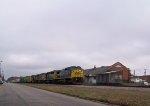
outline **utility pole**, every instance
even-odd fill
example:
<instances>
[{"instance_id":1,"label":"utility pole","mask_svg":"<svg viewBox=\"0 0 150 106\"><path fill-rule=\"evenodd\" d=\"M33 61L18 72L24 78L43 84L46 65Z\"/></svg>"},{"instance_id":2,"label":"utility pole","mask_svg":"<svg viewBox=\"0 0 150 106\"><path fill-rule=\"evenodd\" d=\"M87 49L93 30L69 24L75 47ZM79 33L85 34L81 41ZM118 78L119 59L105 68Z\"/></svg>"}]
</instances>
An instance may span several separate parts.
<instances>
[{"instance_id":1,"label":"utility pole","mask_svg":"<svg viewBox=\"0 0 150 106\"><path fill-rule=\"evenodd\" d=\"M144 73L144 79L147 81L146 73L147 69L143 69L145 70Z\"/></svg>"},{"instance_id":2,"label":"utility pole","mask_svg":"<svg viewBox=\"0 0 150 106\"><path fill-rule=\"evenodd\" d=\"M134 71L134 78L135 76L135 69Z\"/></svg>"},{"instance_id":3,"label":"utility pole","mask_svg":"<svg viewBox=\"0 0 150 106\"><path fill-rule=\"evenodd\" d=\"M4 82L4 70L2 70L2 79Z\"/></svg>"},{"instance_id":4,"label":"utility pole","mask_svg":"<svg viewBox=\"0 0 150 106\"><path fill-rule=\"evenodd\" d=\"M94 65L94 69L96 69L96 65Z\"/></svg>"},{"instance_id":5,"label":"utility pole","mask_svg":"<svg viewBox=\"0 0 150 106\"><path fill-rule=\"evenodd\" d=\"M147 69L143 69L145 70L144 74L146 77L146 73Z\"/></svg>"},{"instance_id":6,"label":"utility pole","mask_svg":"<svg viewBox=\"0 0 150 106\"><path fill-rule=\"evenodd\" d=\"M0 79L2 79L2 71L1 73L2 69L1 64L3 61L0 61Z\"/></svg>"}]
</instances>

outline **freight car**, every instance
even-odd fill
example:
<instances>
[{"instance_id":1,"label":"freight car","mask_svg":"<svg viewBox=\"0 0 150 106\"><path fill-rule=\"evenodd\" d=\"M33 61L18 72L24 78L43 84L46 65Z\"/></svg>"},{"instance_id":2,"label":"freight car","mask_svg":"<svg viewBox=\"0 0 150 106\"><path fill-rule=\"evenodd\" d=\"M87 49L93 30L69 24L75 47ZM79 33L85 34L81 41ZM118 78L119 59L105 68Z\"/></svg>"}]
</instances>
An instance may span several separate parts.
<instances>
[{"instance_id":1,"label":"freight car","mask_svg":"<svg viewBox=\"0 0 150 106\"><path fill-rule=\"evenodd\" d=\"M27 78L27 83L31 83L32 81L32 80L31 76L25 76L27 77L26 80Z\"/></svg>"},{"instance_id":2,"label":"freight car","mask_svg":"<svg viewBox=\"0 0 150 106\"><path fill-rule=\"evenodd\" d=\"M31 83L32 81L32 80L31 76L24 76L26 77L21 77L20 80L21 82L26 83Z\"/></svg>"},{"instance_id":3,"label":"freight car","mask_svg":"<svg viewBox=\"0 0 150 106\"><path fill-rule=\"evenodd\" d=\"M25 77L20 77L20 82L22 83L26 83Z\"/></svg>"}]
</instances>

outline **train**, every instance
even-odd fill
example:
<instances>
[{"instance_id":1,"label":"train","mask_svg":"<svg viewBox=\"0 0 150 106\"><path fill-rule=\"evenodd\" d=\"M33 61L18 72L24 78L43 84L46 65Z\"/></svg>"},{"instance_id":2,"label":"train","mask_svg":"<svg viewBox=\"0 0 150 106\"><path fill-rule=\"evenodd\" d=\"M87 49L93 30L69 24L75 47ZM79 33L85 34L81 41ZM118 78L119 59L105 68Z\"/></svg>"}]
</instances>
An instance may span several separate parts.
<instances>
[{"instance_id":1,"label":"train","mask_svg":"<svg viewBox=\"0 0 150 106\"><path fill-rule=\"evenodd\" d=\"M67 84L81 84L83 83L84 71L80 66L72 66L65 68L61 70L55 70L45 73L43 73L35 75L21 77L20 80L21 83L52 83Z\"/></svg>"}]
</instances>

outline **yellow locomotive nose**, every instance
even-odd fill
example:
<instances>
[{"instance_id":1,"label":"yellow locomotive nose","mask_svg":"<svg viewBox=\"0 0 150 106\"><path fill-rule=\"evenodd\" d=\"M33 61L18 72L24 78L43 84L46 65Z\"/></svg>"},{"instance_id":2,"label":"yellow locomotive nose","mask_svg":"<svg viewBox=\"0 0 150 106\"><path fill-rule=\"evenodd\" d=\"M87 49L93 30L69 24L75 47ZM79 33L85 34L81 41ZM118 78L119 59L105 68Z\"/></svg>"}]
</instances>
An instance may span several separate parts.
<instances>
[{"instance_id":1,"label":"yellow locomotive nose","mask_svg":"<svg viewBox=\"0 0 150 106\"><path fill-rule=\"evenodd\" d=\"M83 71L78 69L74 70L73 70L71 74L71 78L83 78Z\"/></svg>"}]
</instances>

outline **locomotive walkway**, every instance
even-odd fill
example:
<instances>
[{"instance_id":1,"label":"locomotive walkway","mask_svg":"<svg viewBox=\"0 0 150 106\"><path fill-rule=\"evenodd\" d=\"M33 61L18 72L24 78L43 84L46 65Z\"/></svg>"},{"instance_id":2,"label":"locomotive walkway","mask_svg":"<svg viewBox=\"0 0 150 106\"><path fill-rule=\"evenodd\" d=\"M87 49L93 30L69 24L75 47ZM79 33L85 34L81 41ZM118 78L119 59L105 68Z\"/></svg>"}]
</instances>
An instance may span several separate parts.
<instances>
[{"instance_id":1,"label":"locomotive walkway","mask_svg":"<svg viewBox=\"0 0 150 106\"><path fill-rule=\"evenodd\" d=\"M2 85L0 85L0 106L107 106L107 105L94 102L77 98L64 95L50 92L39 89L34 88L23 85L15 84L6 83Z\"/></svg>"}]
</instances>

